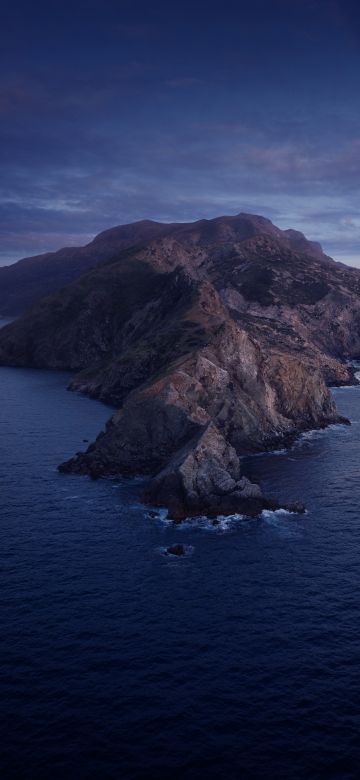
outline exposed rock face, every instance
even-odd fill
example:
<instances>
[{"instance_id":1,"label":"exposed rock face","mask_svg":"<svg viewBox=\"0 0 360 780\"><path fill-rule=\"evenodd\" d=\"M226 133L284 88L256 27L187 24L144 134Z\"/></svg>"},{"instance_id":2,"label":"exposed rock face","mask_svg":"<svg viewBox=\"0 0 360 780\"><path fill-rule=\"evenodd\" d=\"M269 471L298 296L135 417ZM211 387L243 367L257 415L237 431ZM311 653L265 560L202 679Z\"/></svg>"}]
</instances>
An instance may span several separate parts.
<instances>
[{"instance_id":1,"label":"exposed rock face","mask_svg":"<svg viewBox=\"0 0 360 780\"><path fill-rule=\"evenodd\" d=\"M264 507L264 501L259 486L252 484L246 477L241 476L239 459L233 447L231 447L213 424L209 423L205 430L175 455L166 466L152 481L146 494L146 500L153 504L168 506L169 517L173 519L181 519L189 515L205 514L209 515L228 514L244 511L256 514Z\"/></svg>"},{"instance_id":2,"label":"exposed rock face","mask_svg":"<svg viewBox=\"0 0 360 780\"><path fill-rule=\"evenodd\" d=\"M42 302L0 333L0 362L8 364L71 369L77 372L71 387L119 407L104 431L87 450L61 466L61 470L100 476L108 474L146 474L151 478L145 498L155 504L168 506L172 517L179 518L191 514L226 514L238 511L253 515L269 504L258 489L241 475L238 455L273 447L302 431L340 420L326 384L352 381L345 359L360 356L360 271L335 263L297 231L282 231L261 217L241 215L184 225L163 226L152 222L156 236L137 244L132 233L133 245Z\"/></svg>"}]
</instances>

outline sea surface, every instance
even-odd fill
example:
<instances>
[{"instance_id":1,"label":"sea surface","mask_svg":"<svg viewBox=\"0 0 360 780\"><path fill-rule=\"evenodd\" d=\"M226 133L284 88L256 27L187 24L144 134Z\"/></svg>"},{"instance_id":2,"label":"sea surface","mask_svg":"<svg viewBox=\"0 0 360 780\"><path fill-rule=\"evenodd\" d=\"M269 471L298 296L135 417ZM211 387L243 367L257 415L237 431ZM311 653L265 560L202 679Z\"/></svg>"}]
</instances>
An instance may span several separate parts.
<instances>
[{"instance_id":1,"label":"sea surface","mask_svg":"<svg viewBox=\"0 0 360 780\"><path fill-rule=\"evenodd\" d=\"M360 767L360 387L334 390L341 413L352 418L352 427L338 426L302 437L289 452L255 457L243 463L249 474L261 481L265 491L281 499L305 501L308 511L304 516L266 512L257 520L232 519L213 527L206 522L173 527L163 519L150 518L140 502L141 482L120 480L92 481L86 477L59 475L55 466L94 439L110 414L108 407L66 391L68 374L42 371L0 368L1 629L0 634L1 778L21 780L93 780L231 778L255 780L359 778ZM184 559L164 556L164 547L179 542L189 547Z\"/></svg>"}]
</instances>

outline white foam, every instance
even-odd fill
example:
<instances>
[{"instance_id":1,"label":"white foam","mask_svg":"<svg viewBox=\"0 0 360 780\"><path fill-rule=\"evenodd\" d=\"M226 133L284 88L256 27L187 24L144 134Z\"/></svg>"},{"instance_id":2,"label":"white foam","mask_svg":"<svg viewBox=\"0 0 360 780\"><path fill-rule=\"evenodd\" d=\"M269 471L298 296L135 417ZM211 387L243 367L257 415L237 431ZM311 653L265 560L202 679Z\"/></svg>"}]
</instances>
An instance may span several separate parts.
<instances>
[{"instance_id":1,"label":"white foam","mask_svg":"<svg viewBox=\"0 0 360 780\"><path fill-rule=\"evenodd\" d=\"M231 531L238 522L249 520L244 515L236 514L225 516L220 515L214 518L209 518L205 516L189 517L178 523L173 523L167 516L167 512L161 519L168 527L170 525L180 531L191 529L194 530L209 531L215 533L223 533Z\"/></svg>"},{"instance_id":2,"label":"white foam","mask_svg":"<svg viewBox=\"0 0 360 780\"><path fill-rule=\"evenodd\" d=\"M153 510L150 509L150 511L153 511L157 513L156 517L154 519L158 520L161 522L168 524L168 525L173 523L172 522L168 517L168 510L164 508L159 509L157 508Z\"/></svg>"},{"instance_id":3,"label":"white foam","mask_svg":"<svg viewBox=\"0 0 360 780\"><path fill-rule=\"evenodd\" d=\"M262 457L272 455L282 455L287 454L288 450L289 449L283 448L279 449L271 450L263 450L260 452L256 453L252 453L245 455L240 456L240 460Z\"/></svg>"},{"instance_id":4,"label":"white foam","mask_svg":"<svg viewBox=\"0 0 360 780\"><path fill-rule=\"evenodd\" d=\"M339 391L347 389L352 389L356 388L356 385L353 384L349 385L334 386L330 389L337 391ZM355 375L355 377L358 383L360 382L360 373L359 371L359 375Z\"/></svg>"},{"instance_id":5,"label":"white foam","mask_svg":"<svg viewBox=\"0 0 360 780\"><path fill-rule=\"evenodd\" d=\"M293 446L300 444L303 440L307 440L326 435L330 431L341 433L343 426L340 427L340 423L333 423L323 428L317 428L306 431L300 434L298 438L295 441Z\"/></svg>"},{"instance_id":6,"label":"white foam","mask_svg":"<svg viewBox=\"0 0 360 780\"><path fill-rule=\"evenodd\" d=\"M299 513L293 512L292 512L284 508L278 508L280 509L272 510L265 510L267 509L262 510L261 515L262 519L272 519L278 517L297 514Z\"/></svg>"},{"instance_id":7,"label":"white foam","mask_svg":"<svg viewBox=\"0 0 360 780\"><path fill-rule=\"evenodd\" d=\"M272 521L278 519L294 516L299 516L304 514L308 514L308 510L305 509L305 511L300 513L288 510L289 509L282 508L275 510L262 510L260 517L265 520Z\"/></svg>"},{"instance_id":8,"label":"white foam","mask_svg":"<svg viewBox=\"0 0 360 780\"><path fill-rule=\"evenodd\" d=\"M278 536L285 540L294 541L299 538L301 531L301 526L292 519L292 515L297 514L284 509L280 509L276 510L264 510L261 514L261 520L264 524L267 527Z\"/></svg>"},{"instance_id":9,"label":"white foam","mask_svg":"<svg viewBox=\"0 0 360 780\"><path fill-rule=\"evenodd\" d=\"M220 515L214 518L210 518L203 516L189 517L176 524L167 515L167 510L160 510L158 519L168 527L170 526L179 531L190 530L195 530L204 531L221 534L233 531L236 526L242 523L248 523L252 521L262 519L271 522L300 514L298 512L294 512L284 508L280 508L275 510L263 510L257 517L251 518L245 515L239 514L234 514L226 516ZM306 509L304 514L308 514Z\"/></svg>"}]
</instances>

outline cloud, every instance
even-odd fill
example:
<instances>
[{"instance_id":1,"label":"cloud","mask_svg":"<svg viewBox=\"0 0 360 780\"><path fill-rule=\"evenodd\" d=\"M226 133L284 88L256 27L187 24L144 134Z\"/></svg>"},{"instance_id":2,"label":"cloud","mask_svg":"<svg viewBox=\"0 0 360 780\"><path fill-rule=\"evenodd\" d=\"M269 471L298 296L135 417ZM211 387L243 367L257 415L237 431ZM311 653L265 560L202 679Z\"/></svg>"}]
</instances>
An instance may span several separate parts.
<instances>
[{"instance_id":1,"label":"cloud","mask_svg":"<svg viewBox=\"0 0 360 780\"><path fill-rule=\"evenodd\" d=\"M184 74L180 61L165 69L146 51L142 60L133 50L124 62L102 63L99 68L68 73L65 69L48 81L44 72L15 78L3 77L0 87L0 142L3 152L1 164L0 217L2 221L2 251L10 259L72 243L72 237L87 237L113 225L146 217L165 221L193 219L250 210L270 217L282 227L296 227L323 243L330 255L343 249L354 254L360 246L360 227L357 218L360 166L360 140L357 129L357 113L343 102L320 103L287 96L277 103L271 91L258 94L244 77L227 83L220 74L205 73L204 78ZM188 74L202 74L198 60L196 68L189 68ZM129 39L136 31L122 31Z\"/></svg>"}]
</instances>

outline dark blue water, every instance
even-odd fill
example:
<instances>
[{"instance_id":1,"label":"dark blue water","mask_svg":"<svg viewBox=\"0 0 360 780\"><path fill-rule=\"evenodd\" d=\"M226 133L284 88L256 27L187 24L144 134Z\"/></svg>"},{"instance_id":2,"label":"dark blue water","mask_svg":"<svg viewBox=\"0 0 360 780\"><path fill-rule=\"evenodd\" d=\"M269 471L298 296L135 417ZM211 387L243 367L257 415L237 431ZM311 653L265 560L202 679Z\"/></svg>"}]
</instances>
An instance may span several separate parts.
<instances>
[{"instance_id":1,"label":"dark blue water","mask_svg":"<svg viewBox=\"0 0 360 780\"><path fill-rule=\"evenodd\" d=\"M256 457L246 465L268 490L282 499L304 499L308 515L269 514L255 521L230 521L211 531L189 525L178 529L148 518L138 499L140 485L118 481L92 481L85 477L58 475L56 465L82 447L100 430L110 412L103 405L64 391L67 375L2 368L0 372L1 576L1 778L101 780L120 778L277 778L359 778L360 751L360 387L335 391L341 412L352 418L352 428L336 427L303 439L289 454ZM192 554L181 560L162 556L161 547L180 541L193 547Z\"/></svg>"}]
</instances>

